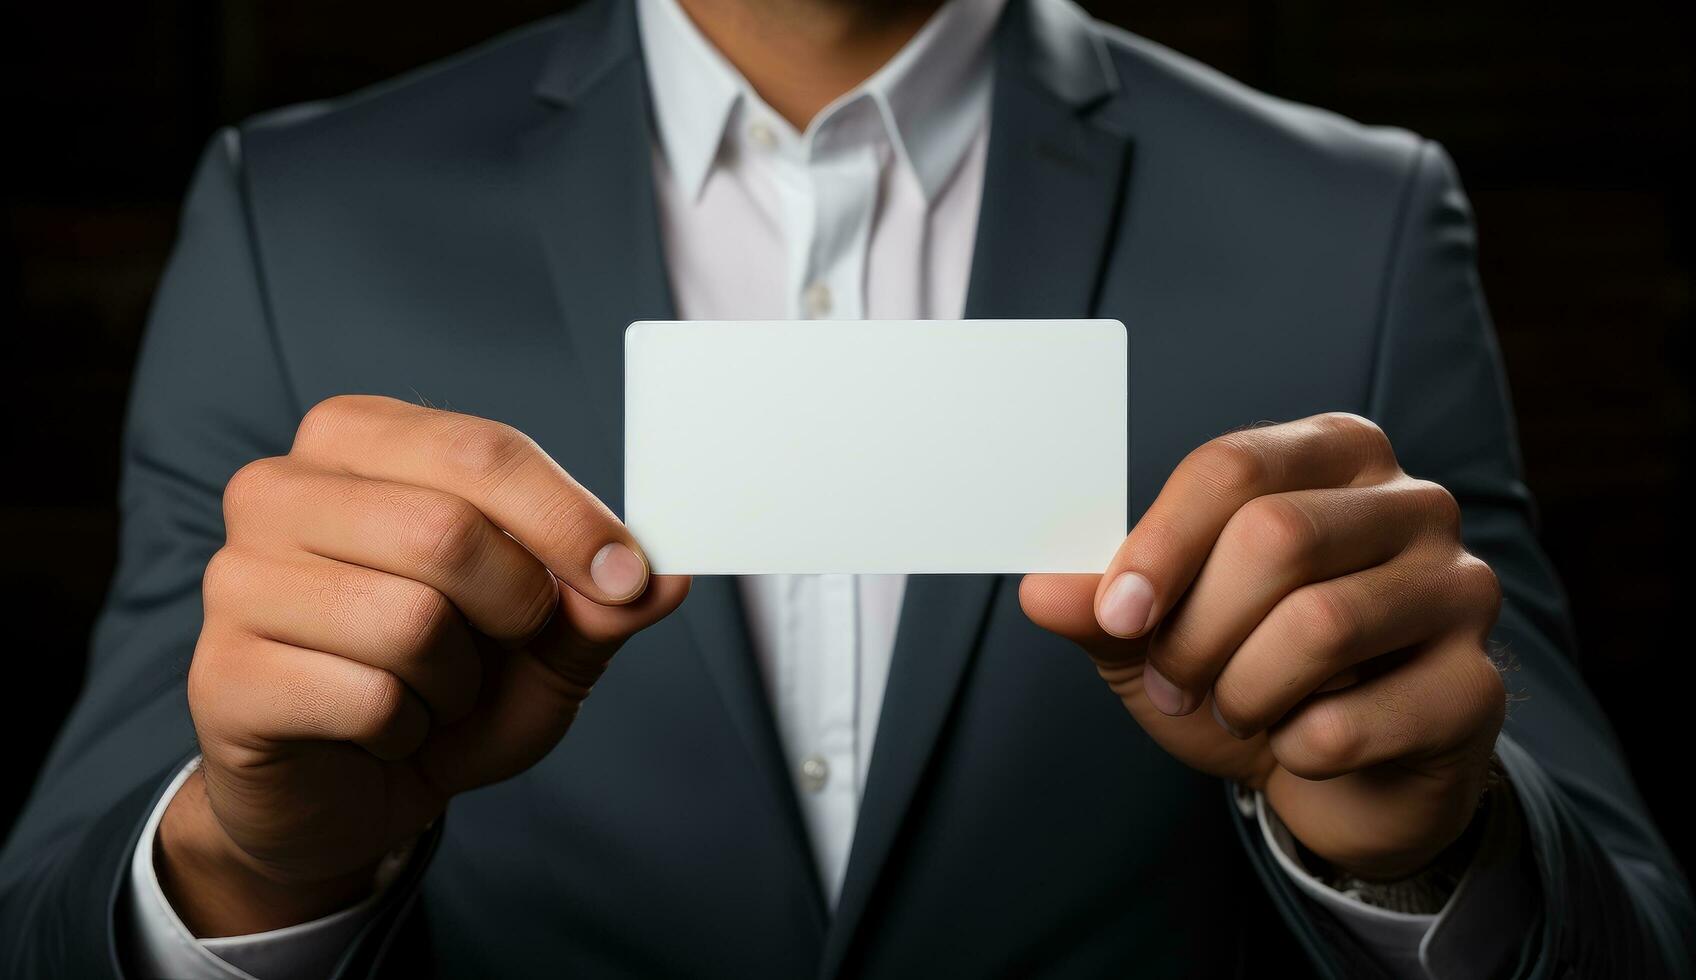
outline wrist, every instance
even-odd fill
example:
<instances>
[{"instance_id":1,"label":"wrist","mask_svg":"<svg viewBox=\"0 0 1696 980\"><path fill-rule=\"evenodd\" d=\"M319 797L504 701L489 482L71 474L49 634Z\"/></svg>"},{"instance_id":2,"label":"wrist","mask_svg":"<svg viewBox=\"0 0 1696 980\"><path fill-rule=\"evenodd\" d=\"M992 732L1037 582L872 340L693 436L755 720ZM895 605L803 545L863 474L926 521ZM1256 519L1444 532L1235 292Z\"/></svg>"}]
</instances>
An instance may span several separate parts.
<instances>
[{"instance_id":1,"label":"wrist","mask_svg":"<svg viewBox=\"0 0 1696 980\"><path fill-rule=\"evenodd\" d=\"M265 932L316 919L357 903L373 892L376 862L369 868L323 880L299 880L280 875L253 858L229 836L215 814L206 793L204 774L198 769L188 777L168 805L159 826L154 861L159 883L172 907L189 931L201 939Z\"/></svg>"},{"instance_id":2,"label":"wrist","mask_svg":"<svg viewBox=\"0 0 1696 980\"><path fill-rule=\"evenodd\" d=\"M1435 914L1444 906L1476 859L1489 825L1502 809L1502 796L1511 799L1499 761L1491 755L1484 783L1470 819L1456 838L1436 852L1434 856L1399 874L1384 875L1377 866L1367 870L1355 869L1343 864L1328 862L1295 840L1295 847L1306 867L1327 886L1378 907L1414 914Z\"/></svg>"}]
</instances>

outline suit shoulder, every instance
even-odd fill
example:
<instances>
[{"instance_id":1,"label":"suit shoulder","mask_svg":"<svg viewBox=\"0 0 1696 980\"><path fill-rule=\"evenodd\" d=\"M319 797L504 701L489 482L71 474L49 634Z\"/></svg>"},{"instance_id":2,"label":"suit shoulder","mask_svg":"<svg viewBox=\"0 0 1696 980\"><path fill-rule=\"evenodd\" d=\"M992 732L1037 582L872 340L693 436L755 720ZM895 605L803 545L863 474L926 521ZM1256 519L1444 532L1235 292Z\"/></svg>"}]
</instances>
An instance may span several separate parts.
<instances>
[{"instance_id":1,"label":"suit shoulder","mask_svg":"<svg viewBox=\"0 0 1696 980\"><path fill-rule=\"evenodd\" d=\"M492 132L511 128L533 108L534 100L528 97L546 59L557 43L564 15L542 20L495 37L469 49L344 96L282 107L255 115L238 126L246 160L326 154L344 158L395 152L412 153L431 148L475 145Z\"/></svg>"},{"instance_id":2,"label":"suit shoulder","mask_svg":"<svg viewBox=\"0 0 1696 980\"><path fill-rule=\"evenodd\" d=\"M1312 179L1396 190L1414 171L1427 140L1403 128L1364 124L1327 110L1290 101L1257 90L1187 56L1148 39L1096 21L1091 25L1116 73L1120 91L1115 107L1121 122L1142 134L1154 135L1173 153L1229 153L1240 166L1258 167L1267 179Z\"/></svg>"}]
</instances>

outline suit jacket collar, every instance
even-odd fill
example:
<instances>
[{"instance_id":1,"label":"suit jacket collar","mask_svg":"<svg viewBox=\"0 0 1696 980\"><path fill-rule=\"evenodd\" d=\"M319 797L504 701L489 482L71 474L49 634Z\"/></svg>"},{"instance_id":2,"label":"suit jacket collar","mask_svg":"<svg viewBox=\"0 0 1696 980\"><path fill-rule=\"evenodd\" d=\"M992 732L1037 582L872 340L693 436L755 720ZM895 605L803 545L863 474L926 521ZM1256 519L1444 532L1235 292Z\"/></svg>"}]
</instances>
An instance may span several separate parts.
<instances>
[{"instance_id":1,"label":"suit jacket collar","mask_svg":"<svg viewBox=\"0 0 1696 980\"><path fill-rule=\"evenodd\" d=\"M559 30L559 37L535 83L535 94L545 100L565 107L577 103L614 69L640 54L635 23L630 0L586 0L564 17Z\"/></svg>"},{"instance_id":2,"label":"suit jacket collar","mask_svg":"<svg viewBox=\"0 0 1696 980\"><path fill-rule=\"evenodd\" d=\"M1007 0L948 0L901 50L871 76L821 110L800 142L817 132L836 111L860 99L869 99L900 165L909 169L926 198L934 198L956 169L981 127L987 110L991 72L988 42ZM743 118L779 118L745 79L703 35L675 0L634 0L658 136L674 178L689 195L698 197L718 157L725 132L740 108Z\"/></svg>"},{"instance_id":3,"label":"suit jacket collar","mask_svg":"<svg viewBox=\"0 0 1696 980\"><path fill-rule=\"evenodd\" d=\"M1050 92L1071 105L1084 106L1118 90L1117 76L1102 38L1091 28L1088 16L1070 0L1012 0L1003 20L1021 22L1017 31L1000 31L998 66L1032 74ZM537 79L534 90L539 97L565 106L577 101L616 65L641 55L631 0L587 0L562 20L558 40Z\"/></svg>"}]
</instances>

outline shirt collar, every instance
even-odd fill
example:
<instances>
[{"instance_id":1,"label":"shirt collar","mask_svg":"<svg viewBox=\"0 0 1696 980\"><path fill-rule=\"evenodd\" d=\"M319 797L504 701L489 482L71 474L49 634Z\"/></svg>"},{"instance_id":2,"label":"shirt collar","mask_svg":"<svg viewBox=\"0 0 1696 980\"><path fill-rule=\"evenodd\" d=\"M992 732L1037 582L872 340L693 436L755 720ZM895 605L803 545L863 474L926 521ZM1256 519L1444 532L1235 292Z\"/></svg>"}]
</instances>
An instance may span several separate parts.
<instances>
[{"instance_id":1,"label":"shirt collar","mask_svg":"<svg viewBox=\"0 0 1696 980\"><path fill-rule=\"evenodd\" d=\"M898 157L912 172L928 201L934 198L964 156L987 113L991 84L990 36L1007 0L947 0L921 29L889 62L851 91L836 99L813 119L806 137L828 124L836 110L865 96L873 99ZM699 195L717 159L726 129L740 101L779 121L739 73L701 33L675 0L637 0L637 12L658 138L672 174L691 199Z\"/></svg>"}]
</instances>

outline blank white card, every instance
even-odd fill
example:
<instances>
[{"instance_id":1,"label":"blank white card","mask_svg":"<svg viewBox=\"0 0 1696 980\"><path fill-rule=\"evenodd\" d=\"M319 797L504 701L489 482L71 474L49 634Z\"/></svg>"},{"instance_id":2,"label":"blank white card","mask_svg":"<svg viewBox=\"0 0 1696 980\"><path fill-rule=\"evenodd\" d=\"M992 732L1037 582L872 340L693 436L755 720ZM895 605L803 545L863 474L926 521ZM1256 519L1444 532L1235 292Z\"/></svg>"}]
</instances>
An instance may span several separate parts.
<instances>
[{"instance_id":1,"label":"blank white card","mask_svg":"<svg viewBox=\"0 0 1696 980\"><path fill-rule=\"evenodd\" d=\"M625 519L657 574L1102 572L1127 532L1127 339L1124 324L1110 320L983 320L975 321L841 321L635 322L626 329Z\"/></svg>"}]
</instances>

